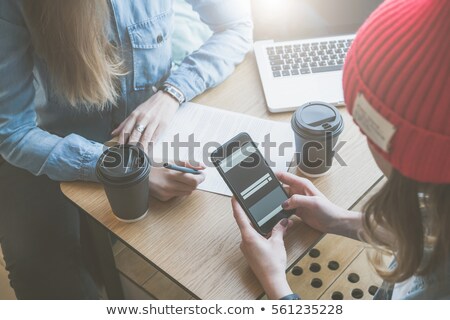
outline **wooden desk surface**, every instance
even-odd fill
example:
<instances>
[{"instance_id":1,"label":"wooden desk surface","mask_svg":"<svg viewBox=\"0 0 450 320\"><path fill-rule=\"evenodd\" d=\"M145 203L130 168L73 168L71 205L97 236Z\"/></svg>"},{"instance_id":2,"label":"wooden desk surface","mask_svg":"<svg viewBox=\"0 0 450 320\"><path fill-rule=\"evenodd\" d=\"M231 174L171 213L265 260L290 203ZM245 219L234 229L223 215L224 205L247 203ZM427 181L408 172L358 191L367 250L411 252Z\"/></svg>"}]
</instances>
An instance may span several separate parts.
<instances>
[{"instance_id":1,"label":"wooden desk surface","mask_svg":"<svg viewBox=\"0 0 450 320\"><path fill-rule=\"evenodd\" d=\"M262 295L263 291L247 264L239 249L240 235L232 215L230 204L230 198L205 192L197 191L190 197L165 203L152 199L150 205L150 213L143 221L133 224L123 223L114 218L102 187L98 184L78 182L62 183L62 189L65 195L102 224L161 271L182 286L195 297L202 299L255 299ZM371 187L383 176L373 161L364 138L352 121L346 111L342 110L346 127L341 139L347 141L340 154L349 166L341 167L335 163L330 174L314 181L318 188L334 202L343 207L350 208ZM289 121L292 113L270 114L265 107L265 101L253 53L251 52L231 77L222 84L198 97L195 102L263 118L281 121ZM321 238L320 233L298 221L286 238L289 265L293 264L313 245Z\"/></svg>"}]
</instances>

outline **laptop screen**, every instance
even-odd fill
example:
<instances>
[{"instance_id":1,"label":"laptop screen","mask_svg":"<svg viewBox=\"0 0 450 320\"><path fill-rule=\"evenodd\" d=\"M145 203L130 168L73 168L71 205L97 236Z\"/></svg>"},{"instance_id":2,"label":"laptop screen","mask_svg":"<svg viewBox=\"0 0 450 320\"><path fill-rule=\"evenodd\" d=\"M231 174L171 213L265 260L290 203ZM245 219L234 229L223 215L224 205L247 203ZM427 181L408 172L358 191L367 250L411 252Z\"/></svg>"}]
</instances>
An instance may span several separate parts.
<instances>
[{"instance_id":1,"label":"laptop screen","mask_svg":"<svg viewBox=\"0 0 450 320\"><path fill-rule=\"evenodd\" d=\"M381 0L252 0L254 21L255 25L255 40L262 40L273 39L278 41L302 39L331 36L355 33L365 20L383 1Z\"/></svg>"}]
</instances>

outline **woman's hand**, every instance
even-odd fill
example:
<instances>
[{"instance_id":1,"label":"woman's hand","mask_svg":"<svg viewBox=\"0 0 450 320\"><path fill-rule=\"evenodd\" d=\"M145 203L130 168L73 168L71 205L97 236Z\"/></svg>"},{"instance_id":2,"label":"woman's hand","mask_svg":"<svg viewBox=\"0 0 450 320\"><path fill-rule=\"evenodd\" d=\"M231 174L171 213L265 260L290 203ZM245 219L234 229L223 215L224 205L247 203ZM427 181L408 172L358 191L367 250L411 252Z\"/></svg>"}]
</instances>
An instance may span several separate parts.
<instances>
[{"instance_id":1,"label":"woman's hand","mask_svg":"<svg viewBox=\"0 0 450 320\"><path fill-rule=\"evenodd\" d=\"M349 237L354 239L358 239L358 234L362 228L362 214L358 212L352 212L344 209L334 204L325 197L313 184L310 180L296 176L292 174L284 172L280 172L275 175L284 185L290 196L290 198L283 203L283 209L289 210L296 209L296 215L300 217L304 222L313 228L324 233L332 233Z\"/></svg>"},{"instance_id":2,"label":"woman's hand","mask_svg":"<svg viewBox=\"0 0 450 320\"><path fill-rule=\"evenodd\" d=\"M279 299L292 293L286 279L285 268L286 270L287 258L283 238L287 229L292 222L286 218L275 226L271 234L270 238L267 239L260 235L253 227L250 221L237 201L233 197L232 202L233 212L242 236L241 249L251 268L263 287L269 299Z\"/></svg>"},{"instance_id":3,"label":"woman's hand","mask_svg":"<svg viewBox=\"0 0 450 320\"><path fill-rule=\"evenodd\" d=\"M149 142L154 142L165 129L175 114L179 106L178 102L168 94L161 91L159 91L145 102L136 108L111 134L119 137L119 144L132 143L140 143L147 152Z\"/></svg>"},{"instance_id":4,"label":"woman's hand","mask_svg":"<svg viewBox=\"0 0 450 320\"><path fill-rule=\"evenodd\" d=\"M203 172L198 175L183 173L161 167L156 167L151 169L149 178L150 188L150 195L162 201L167 201L175 197L187 196L192 194L193 191L197 189L198 185L202 183L205 179L205 175ZM195 167L186 164L178 164L191 168L199 170L204 170L205 166Z\"/></svg>"}]
</instances>

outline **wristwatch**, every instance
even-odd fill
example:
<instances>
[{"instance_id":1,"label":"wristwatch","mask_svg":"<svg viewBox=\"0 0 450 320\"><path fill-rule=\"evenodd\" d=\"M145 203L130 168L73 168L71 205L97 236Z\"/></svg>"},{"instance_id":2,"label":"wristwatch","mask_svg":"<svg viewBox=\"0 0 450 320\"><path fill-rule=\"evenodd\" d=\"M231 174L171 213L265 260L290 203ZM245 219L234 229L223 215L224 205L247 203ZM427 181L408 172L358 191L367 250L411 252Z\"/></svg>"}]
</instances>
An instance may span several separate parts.
<instances>
[{"instance_id":1,"label":"wristwatch","mask_svg":"<svg viewBox=\"0 0 450 320\"><path fill-rule=\"evenodd\" d=\"M172 85L168 83L164 83L162 87L162 91L169 94L170 95L176 100L178 101L180 105L184 103L186 100L184 95L179 89Z\"/></svg>"},{"instance_id":2,"label":"wristwatch","mask_svg":"<svg viewBox=\"0 0 450 320\"><path fill-rule=\"evenodd\" d=\"M280 300L300 300L300 298L297 294L293 293L294 294L290 294L279 299Z\"/></svg>"}]
</instances>

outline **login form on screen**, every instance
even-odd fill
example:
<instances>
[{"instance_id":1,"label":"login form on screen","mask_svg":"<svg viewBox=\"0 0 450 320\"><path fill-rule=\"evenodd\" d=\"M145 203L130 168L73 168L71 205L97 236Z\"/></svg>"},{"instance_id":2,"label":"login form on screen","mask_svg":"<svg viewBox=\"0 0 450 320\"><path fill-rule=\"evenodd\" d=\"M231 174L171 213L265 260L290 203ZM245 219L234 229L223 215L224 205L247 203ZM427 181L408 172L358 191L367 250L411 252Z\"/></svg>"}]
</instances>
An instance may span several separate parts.
<instances>
[{"instance_id":1,"label":"login form on screen","mask_svg":"<svg viewBox=\"0 0 450 320\"><path fill-rule=\"evenodd\" d=\"M234 152L226 158L220 162L220 166L229 182L240 196L244 203L259 226L262 226L282 210L281 205L287 198L279 183L272 174L258 152L254 145L248 143Z\"/></svg>"}]
</instances>

